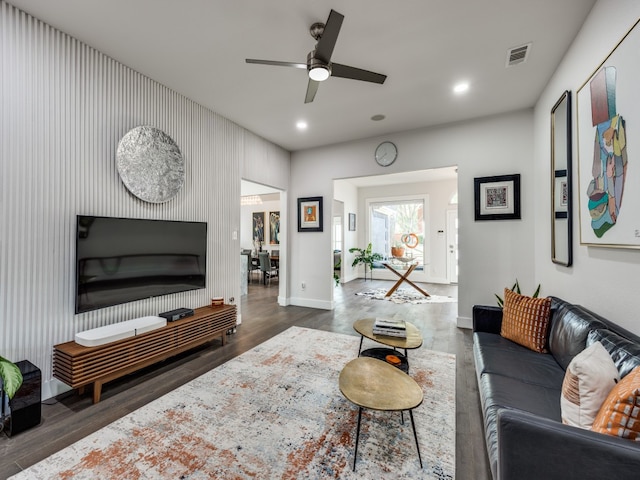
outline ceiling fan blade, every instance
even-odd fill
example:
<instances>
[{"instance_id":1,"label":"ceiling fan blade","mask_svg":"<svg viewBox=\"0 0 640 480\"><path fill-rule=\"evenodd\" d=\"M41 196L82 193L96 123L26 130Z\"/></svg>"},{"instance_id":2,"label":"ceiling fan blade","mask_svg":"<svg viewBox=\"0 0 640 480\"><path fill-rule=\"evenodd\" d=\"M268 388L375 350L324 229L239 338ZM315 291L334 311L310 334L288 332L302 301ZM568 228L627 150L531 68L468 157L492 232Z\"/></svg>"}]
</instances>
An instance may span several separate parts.
<instances>
[{"instance_id":1,"label":"ceiling fan blade","mask_svg":"<svg viewBox=\"0 0 640 480\"><path fill-rule=\"evenodd\" d=\"M320 84L321 83L310 79L309 80L307 90L305 98L305 103L308 103L313 102L315 96L317 91Z\"/></svg>"},{"instance_id":2,"label":"ceiling fan blade","mask_svg":"<svg viewBox=\"0 0 640 480\"><path fill-rule=\"evenodd\" d=\"M323 34L317 44L315 57L328 65L330 61L344 17L343 15L331 9L329 16L325 25Z\"/></svg>"},{"instance_id":3,"label":"ceiling fan blade","mask_svg":"<svg viewBox=\"0 0 640 480\"><path fill-rule=\"evenodd\" d=\"M379 84L383 84L388 76L381 74L353 67L340 64L332 63L331 66L331 76L351 79L370 82Z\"/></svg>"},{"instance_id":4,"label":"ceiling fan blade","mask_svg":"<svg viewBox=\"0 0 640 480\"><path fill-rule=\"evenodd\" d=\"M246 59L246 63L267 65L278 66L291 67L298 68L307 69L306 63L296 63L290 62L272 61L268 60L250 59Z\"/></svg>"}]
</instances>

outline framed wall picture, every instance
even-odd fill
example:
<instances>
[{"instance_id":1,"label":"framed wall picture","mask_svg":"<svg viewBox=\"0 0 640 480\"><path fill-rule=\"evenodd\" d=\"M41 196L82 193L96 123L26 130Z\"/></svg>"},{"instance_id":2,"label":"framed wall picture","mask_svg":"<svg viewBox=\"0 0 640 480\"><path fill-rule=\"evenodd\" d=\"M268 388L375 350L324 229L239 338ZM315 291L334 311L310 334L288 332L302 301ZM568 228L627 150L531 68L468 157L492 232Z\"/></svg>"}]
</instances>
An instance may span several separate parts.
<instances>
[{"instance_id":1,"label":"framed wall picture","mask_svg":"<svg viewBox=\"0 0 640 480\"><path fill-rule=\"evenodd\" d=\"M252 236L254 241L264 242L265 220L265 212L253 212L252 216L253 226L253 231Z\"/></svg>"},{"instance_id":2,"label":"framed wall picture","mask_svg":"<svg viewBox=\"0 0 640 480\"><path fill-rule=\"evenodd\" d=\"M298 198L298 232L323 232L323 197L306 197L304 198Z\"/></svg>"},{"instance_id":3,"label":"framed wall picture","mask_svg":"<svg viewBox=\"0 0 640 480\"><path fill-rule=\"evenodd\" d=\"M520 198L520 174L513 174L508 175L474 178L474 185L475 211L475 220L500 220L521 219Z\"/></svg>"},{"instance_id":4,"label":"framed wall picture","mask_svg":"<svg viewBox=\"0 0 640 480\"><path fill-rule=\"evenodd\" d=\"M637 93L640 80L640 69L637 52L640 48L640 21L637 21L580 88L576 96L576 106L578 158L578 185L580 244L599 247L640 248L640 224L637 213L640 208L640 191L638 187L637 160L632 149L627 153L627 145L637 138L637 129L630 128L627 138L626 120L631 125L637 125L637 117L640 113L640 98Z\"/></svg>"},{"instance_id":5,"label":"framed wall picture","mask_svg":"<svg viewBox=\"0 0 640 480\"><path fill-rule=\"evenodd\" d=\"M280 245L279 239L280 227L280 211L269 212L269 243L272 245Z\"/></svg>"},{"instance_id":6,"label":"framed wall picture","mask_svg":"<svg viewBox=\"0 0 640 480\"><path fill-rule=\"evenodd\" d=\"M351 231L355 231L356 229L356 214L354 213L349 213L348 216L348 230Z\"/></svg>"},{"instance_id":7,"label":"framed wall picture","mask_svg":"<svg viewBox=\"0 0 640 480\"><path fill-rule=\"evenodd\" d=\"M567 174L567 170L555 170L554 173L554 216L556 219L563 218L568 218L568 208L567 210L569 199Z\"/></svg>"}]
</instances>

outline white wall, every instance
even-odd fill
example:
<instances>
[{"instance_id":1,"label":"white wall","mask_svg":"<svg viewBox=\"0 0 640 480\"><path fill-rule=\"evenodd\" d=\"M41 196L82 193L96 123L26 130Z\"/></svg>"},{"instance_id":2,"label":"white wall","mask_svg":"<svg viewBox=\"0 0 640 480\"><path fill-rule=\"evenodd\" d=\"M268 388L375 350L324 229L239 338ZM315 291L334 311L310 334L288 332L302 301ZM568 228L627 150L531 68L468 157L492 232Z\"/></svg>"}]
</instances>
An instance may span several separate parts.
<instances>
[{"instance_id":1,"label":"white wall","mask_svg":"<svg viewBox=\"0 0 640 480\"><path fill-rule=\"evenodd\" d=\"M548 84L536 105L534 117L535 139L535 174L536 184L541 186L536 204L535 225L536 236L541 240L535 243L536 267L535 271L536 281L542 284L543 294L554 295L585 306L640 335L640 298L637 293L640 274L640 250L580 246L579 234L578 200L585 192L580 191L577 179L577 165L578 161L575 108L576 92L599 66L640 16L640 3L636 0L600 0L596 4L553 77ZM551 261L550 232L550 110L564 90L571 90L573 99L573 134L574 204L573 241L574 263L570 268L555 265ZM621 104L617 109L622 112L627 120L627 131L629 164L626 188L636 188L640 183L637 166L640 162L640 149L633 148L640 136L637 126L638 112L627 112ZM620 215L632 215L637 217L638 212L629 210L630 205L623 205Z\"/></svg>"},{"instance_id":2,"label":"white wall","mask_svg":"<svg viewBox=\"0 0 640 480\"><path fill-rule=\"evenodd\" d=\"M289 180L289 153L226 119L3 2L0 2L0 61L2 106L0 117L0 354L14 361L28 359L42 369L44 399L65 388L52 378L52 345L72 340L76 332L136 317L150 315L180 307L197 307L208 304L212 296L240 298L240 241L232 236L240 227L240 188L241 170L258 171L261 165L269 165L265 176L272 185L286 187ZM75 242L75 214L199 221L208 222L207 288L128 303L74 316ZM186 181L178 196L163 204L149 204L131 196L119 179L114 156L120 137L137 125L154 125L169 134L180 148L185 159Z\"/></svg>"},{"instance_id":3,"label":"white wall","mask_svg":"<svg viewBox=\"0 0 640 480\"><path fill-rule=\"evenodd\" d=\"M459 325L470 326L472 306L477 303L495 304L493 294L500 291L517 277L525 289L534 283L534 260L531 254L534 247L534 202L537 198L533 175L533 111L526 110L435 128L417 130L292 153L289 208L294 209L296 197L323 196L326 204L333 198L333 179L401 172L458 165L458 179L460 236ZM332 305L330 232L326 228L323 233L291 233L291 252L296 261L291 268L291 303L328 308ZM509 174L522 174L522 220L474 222L473 177ZM373 156L374 148L383 140L391 140L397 145L400 153L395 163L386 168L376 165ZM308 286L303 292L299 285L303 278ZM325 226L331 215L325 210Z\"/></svg>"}]
</instances>

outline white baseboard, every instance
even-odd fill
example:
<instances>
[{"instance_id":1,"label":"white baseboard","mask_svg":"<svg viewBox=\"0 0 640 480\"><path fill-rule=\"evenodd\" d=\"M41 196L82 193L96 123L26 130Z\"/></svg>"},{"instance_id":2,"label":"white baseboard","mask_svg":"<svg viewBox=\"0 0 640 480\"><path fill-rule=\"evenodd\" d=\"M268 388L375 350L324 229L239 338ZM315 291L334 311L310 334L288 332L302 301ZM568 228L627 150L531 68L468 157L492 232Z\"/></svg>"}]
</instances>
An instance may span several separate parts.
<instances>
[{"instance_id":1,"label":"white baseboard","mask_svg":"<svg viewBox=\"0 0 640 480\"><path fill-rule=\"evenodd\" d=\"M292 305L320 309L327 310L331 310L335 307L332 301L303 298L293 297L289 299L289 304Z\"/></svg>"},{"instance_id":2,"label":"white baseboard","mask_svg":"<svg viewBox=\"0 0 640 480\"><path fill-rule=\"evenodd\" d=\"M57 379L54 378L50 380L42 382L41 399L44 400L54 397L58 395L72 390L72 388Z\"/></svg>"},{"instance_id":3,"label":"white baseboard","mask_svg":"<svg viewBox=\"0 0 640 480\"><path fill-rule=\"evenodd\" d=\"M458 316L457 319L457 326L458 328L471 329L473 328L473 323L472 318L468 317L462 317Z\"/></svg>"}]
</instances>

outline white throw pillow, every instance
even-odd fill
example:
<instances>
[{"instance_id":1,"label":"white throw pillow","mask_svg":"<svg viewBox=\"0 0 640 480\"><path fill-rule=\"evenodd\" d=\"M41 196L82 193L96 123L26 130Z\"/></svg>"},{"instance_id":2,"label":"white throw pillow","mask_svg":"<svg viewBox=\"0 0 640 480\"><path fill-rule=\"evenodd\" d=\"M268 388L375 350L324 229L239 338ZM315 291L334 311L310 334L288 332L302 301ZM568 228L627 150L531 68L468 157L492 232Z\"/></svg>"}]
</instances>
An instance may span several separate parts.
<instances>
[{"instance_id":1,"label":"white throw pillow","mask_svg":"<svg viewBox=\"0 0 640 480\"><path fill-rule=\"evenodd\" d=\"M581 428L590 429L601 407L609 393L620 379L618 371L609 354L600 342L595 342L573 358L566 371L562 387L561 400L561 414L563 423Z\"/></svg>"}]
</instances>

